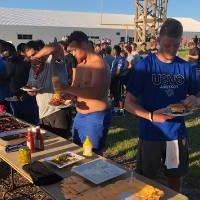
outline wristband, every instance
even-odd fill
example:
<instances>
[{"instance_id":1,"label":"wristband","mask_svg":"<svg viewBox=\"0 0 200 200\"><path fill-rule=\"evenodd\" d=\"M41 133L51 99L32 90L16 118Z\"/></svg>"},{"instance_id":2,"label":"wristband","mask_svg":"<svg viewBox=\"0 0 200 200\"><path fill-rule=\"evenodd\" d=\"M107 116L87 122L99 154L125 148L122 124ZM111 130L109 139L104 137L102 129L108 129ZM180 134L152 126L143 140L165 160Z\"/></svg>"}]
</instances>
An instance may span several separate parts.
<instances>
[{"instance_id":1,"label":"wristband","mask_svg":"<svg viewBox=\"0 0 200 200\"><path fill-rule=\"evenodd\" d=\"M149 112L149 119L152 123L153 121L153 112Z\"/></svg>"}]
</instances>

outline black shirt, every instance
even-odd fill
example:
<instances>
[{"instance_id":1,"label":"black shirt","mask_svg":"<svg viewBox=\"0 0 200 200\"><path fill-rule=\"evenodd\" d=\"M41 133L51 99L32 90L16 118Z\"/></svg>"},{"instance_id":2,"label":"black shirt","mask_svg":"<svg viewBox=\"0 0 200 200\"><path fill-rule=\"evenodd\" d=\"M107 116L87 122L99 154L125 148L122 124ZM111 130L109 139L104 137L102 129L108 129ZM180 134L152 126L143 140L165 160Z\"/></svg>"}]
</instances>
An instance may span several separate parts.
<instances>
[{"instance_id":1,"label":"black shirt","mask_svg":"<svg viewBox=\"0 0 200 200\"><path fill-rule=\"evenodd\" d=\"M75 69L77 65L77 61L75 57L70 53L66 55L65 58L65 64L67 69L68 75L69 84L73 83L72 82L72 77L73 73L72 70L74 67Z\"/></svg>"},{"instance_id":2,"label":"black shirt","mask_svg":"<svg viewBox=\"0 0 200 200\"><path fill-rule=\"evenodd\" d=\"M31 67L31 63L27 61L24 61L23 57L19 56L18 57L12 60L9 60L7 63L7 67L6 65L9 80L9 84L10 90L11 92L17 95L22 95L23 93L23 92L20 88L26 85L29 77L29 72Z\"/></svg>"}]
</instances>

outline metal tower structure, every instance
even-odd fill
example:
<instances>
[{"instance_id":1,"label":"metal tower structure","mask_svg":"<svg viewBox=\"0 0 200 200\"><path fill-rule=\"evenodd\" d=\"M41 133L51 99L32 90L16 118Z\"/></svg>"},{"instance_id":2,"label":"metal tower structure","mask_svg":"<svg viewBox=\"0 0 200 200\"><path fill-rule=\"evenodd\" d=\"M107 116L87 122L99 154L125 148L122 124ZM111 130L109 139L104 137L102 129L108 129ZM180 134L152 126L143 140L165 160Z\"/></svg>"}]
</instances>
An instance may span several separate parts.
<instances>
[{"instance_id":1,"label":"metal tower structure","mask_svg":"<svg viewBox=\"0 0 200 200\"><path fill-rule=\"evenodd\" d=\"M147 35L153 36L157 36L158 32L159 29L162 23L166 20L167 16L167 8L168 0L135 0L135 30L134 41L137 42L146 42L146 39Z\"/></svg>"}]
</instances>

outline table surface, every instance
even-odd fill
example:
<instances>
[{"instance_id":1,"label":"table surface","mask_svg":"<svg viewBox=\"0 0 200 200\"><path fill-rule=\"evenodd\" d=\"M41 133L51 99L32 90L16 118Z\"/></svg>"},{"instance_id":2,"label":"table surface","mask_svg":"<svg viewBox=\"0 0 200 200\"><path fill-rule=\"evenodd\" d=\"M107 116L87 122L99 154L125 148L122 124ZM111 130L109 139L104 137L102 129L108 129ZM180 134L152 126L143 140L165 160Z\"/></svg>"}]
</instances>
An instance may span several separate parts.
<instances>
[{"instance_id":1,"label":"table surface","mask_svg":"<svg viewBox=\"0 0 200 200\"><path fill-rule=\"evenodd\" d=\"M47 157L56 155L60 153L63 153L67 151L71 151L78 154L82 155L82 149L78 146L64 139L49 132L47 132L44 137L45 141L45 150L43 151L37 152L32 154L32 161L38 160L43 161L43 159ZM18 152L15 152L7 153L3 150L5 149L0 149L0 158L3 160L7 163L21 175L32 183L33 183L31 178L22 168L23 165L19 163L18 156ZM185 195L179 194L172 190L156 182L146 178L138 174L134 173L134 176L141 181L156 187L164 191L165 195L164 199L177 200L188 200L188 199ZM49 164L47 166L56 173L64 178L68 177L74 173L72 172L71 171L71 167L75 165L79 165L95 159L106 159L102 157L97 155L94 155L93 157L89 159L85 159L73 165L60 169ZM58 184L55 184L39 187L48 194L51 198L59 200L64 200L65 198L63 193L61 190L61 183L56 183ZM119 177L108 182L104 183L104 185L112 183L117 180L124 179L130 176L130 172L127 172L126 174ZM115 164L119 166L119 165L115 163Z\"/></svg>"}]
</instances>

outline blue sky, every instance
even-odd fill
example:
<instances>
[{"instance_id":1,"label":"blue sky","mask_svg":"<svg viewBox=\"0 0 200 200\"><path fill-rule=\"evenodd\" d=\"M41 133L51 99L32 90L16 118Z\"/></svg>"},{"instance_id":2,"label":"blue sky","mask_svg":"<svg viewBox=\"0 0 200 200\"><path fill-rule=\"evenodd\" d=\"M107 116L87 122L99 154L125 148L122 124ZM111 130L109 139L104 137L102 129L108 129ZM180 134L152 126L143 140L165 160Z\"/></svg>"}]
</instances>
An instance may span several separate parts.
<instances>
[{"instance_id":1,"label":"blue sky","mask_svg":"<svg viewBox=\"0 0 200 200\"><path fill-rule=\"evenodd\" d=\"M101 2L102 1L103 1L103 12L119 13L123 13L130 14L134 13L134 0L4 0L0 0L0 7L23 8L41 9L60 10L72 11L95 12L100 12ZM200 0L169 0L168 9L168 16L181 17L191 17L200 20Z\"/></svg>"}]
</instances>

